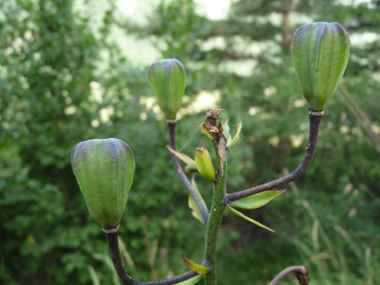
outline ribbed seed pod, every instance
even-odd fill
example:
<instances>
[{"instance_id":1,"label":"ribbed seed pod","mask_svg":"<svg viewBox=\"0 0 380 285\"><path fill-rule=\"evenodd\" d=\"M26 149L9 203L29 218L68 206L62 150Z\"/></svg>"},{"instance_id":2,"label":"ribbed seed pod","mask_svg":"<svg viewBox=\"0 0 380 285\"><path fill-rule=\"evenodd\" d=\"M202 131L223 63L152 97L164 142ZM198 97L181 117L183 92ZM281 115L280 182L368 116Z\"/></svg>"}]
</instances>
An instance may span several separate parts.
<instances>
[{"instance_id":1,"label":"ribbed seed pod","mask_svg":"<svg viewBox=\"0 0 380 285\"><path fill-rule=\"evenodd\" d=\"M89 211L92 217L100 223L103 229L113 229L118 225L123 214L126 204L129 190L133 180L135 164L133 153L129 145L119 139L111 138L109 139L97 139L84 141L77 144L74 148L71 155L71 160L72 168L84 197Z\"/></svg>"},{"instance_id":2,"label":"ribbed seed pod","mask_svg":"<svg viewBox=\"0 0 380 285\"><path fill-rule=\"evenodd\" d=\"M160 107L165 114L167 119L174 120L176 119L176 115L181 105L184 91L186 83L186 75L184 67L181 62L176 59L163 59L157 61L151 65L148 72L148 76L151 87L154 93L158 100Z\"/></svg>"},{"instance_id":3,"label":"ribbed seed pod","mask_svg":"<svg viewBox=\"0 0 380 285\"><path fill-rule=\"evenodd\" d=\"M294 34L292 45L293 55L296 70L300 80L300 84L304 98L307 100L309 111L323 111L327 101L335 92L346 68L349 56L350 40L347 32L339 23L317 22L299 27Z\"/></svg>"}]
</instances>

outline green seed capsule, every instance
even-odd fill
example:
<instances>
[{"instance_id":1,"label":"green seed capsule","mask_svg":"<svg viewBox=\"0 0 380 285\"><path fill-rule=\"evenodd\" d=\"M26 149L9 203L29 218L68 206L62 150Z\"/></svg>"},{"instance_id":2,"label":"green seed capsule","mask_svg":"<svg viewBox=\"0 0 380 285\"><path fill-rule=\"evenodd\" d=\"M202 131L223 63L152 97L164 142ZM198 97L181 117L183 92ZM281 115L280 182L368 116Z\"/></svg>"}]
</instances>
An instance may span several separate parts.
<instances>
[{"instance_id":1,"label":"green seed capsule","mask_svg":"<svg viewBox=\"0 0 380 285\"><path fill-rule=\"evenodd\" d=\"M349 56L350 40L347 32L339 23L317 22L299 27L294 34L292 45L293 55L296 70L300 80L300 84L303 95L307 102L309 111L324 111L326 102L335 92L346 68Z\"/></svg>"},{"instance_id":2,"label":"green seed capsule","mask_svg":"<svg viewBox=\"0 0 380 285\"><path fill-rule=\"evenodd\" d=\"M135 163L132 150L125 142L119 139L111 138L109 139L97 139L84 141L77 144L74 148L71 155L71 160L72 168L84 197L89 211L92 217L99 222L103 229L114 229L119 223L124 211L128 197L128 193L132 183L135 169Z\"/></svg>"},{"instance_id":3,"label":"green seed capsule","mask_svg":"<svg viewBox=\"0 0 380 285\"><path fill-rule=\"evenodd\" d=\"M174 120L176 119L176 115L181 105L184 91L186 83L186 76L184 67L181 62L176 59L162 59L164 60L159 60L152 64L148 72L148 76L151 87L158 100L160 107L165 114L167 119Z\"/></svg>"}]
</instances>

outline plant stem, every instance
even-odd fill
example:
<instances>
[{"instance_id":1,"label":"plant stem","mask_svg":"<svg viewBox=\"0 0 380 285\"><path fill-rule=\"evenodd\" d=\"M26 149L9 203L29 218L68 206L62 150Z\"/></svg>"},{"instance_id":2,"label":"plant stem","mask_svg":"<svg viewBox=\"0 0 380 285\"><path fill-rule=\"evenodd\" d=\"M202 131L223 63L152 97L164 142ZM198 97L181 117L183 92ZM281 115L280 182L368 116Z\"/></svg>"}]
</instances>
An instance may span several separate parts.
<instances>
[{"instance_id":1,"label":"plant stem","mask_svg":"<svg viewBox=\"0 0 380 285\"><path fill-rule=\"evenodd\" d=\"M211 209L206 231L206 241L205 260L211 264L212 268L205 276L206 285L217 285L217 267L216 263L217 259L217 254L216 250L217 242L217 238L219 230L223 216L225 205L223 202L226 191L227 171L227 154L225 148L225 142L221 139L224 145L224 153L225 159L223 165L223 171L221 171L221 158L218 152L218 143L215 141L213 141L214 147L216 151L217 161L217 167L220 179L218 183L214 183Z\"/></svg>"},{"instance_id":2,"label":"plant stem","mask_svg":"<svg viewBox=\"0 0 380 285\"><path fill-rule=\"evenodd\" d=\"M170 285L178 283L189 279L198 275L197 271L189 271L183 274L173 277L162 280L153 281L145 282L139 282L132 279L126 272L124 268L121 260L119 248L118 243L118 231L110 233L105 233L108 241L110 252L113 263L117 273L123 282L128 285Z\"/></svg>"},{"instance_id":3,"label":"plant stem","mask_svg":"<svg viewBox=\"0 0 380 285\"><path fill-rule=\"evenodd\" d=\"M309 283L309 268L306 266L294 266L286 268L282 271L273 279L269 285L274 285L278 284L278 282L288 274L290 273L294 273L298 280L300 285L308 285Z\"/></svg>"},{"instance_id":4,"label":"plant stem","mask_svg":"<svg viewBox=\"0 0 380 285\"><path fill-rule=\"evenodd\" d=\"M173 161L176 171L185 185L188 190L190 194L193 198L199 209L202 215L205 222L206 223L207 223L209 216L209 214L207 210L201 200L192 186L186 175L185 175L176 155L172 154L173 158ZM170 140L171 148L176 151L175 134L175 129L176 123L170 122L168 120L168 125Z\"/></svg>"},{"instance_id":5,"label":"plant stem","mask_svg":"<svg viewBox=\"0 0 380 285\"><path fill-rule=\"evenodd\" d=\"M246 197L287 184L293 181L302 175L306 170L310 164L314 155L316 149L319 131L320 124L323 116L318 116L310 114L309 116L310 122L309 142L306 151L304 158L300 165L293 172L286 176L264 184L242 191L231 194L227 194L225 198L225 203L227 204L238 199Z\"/></svg>"}]
</instances>

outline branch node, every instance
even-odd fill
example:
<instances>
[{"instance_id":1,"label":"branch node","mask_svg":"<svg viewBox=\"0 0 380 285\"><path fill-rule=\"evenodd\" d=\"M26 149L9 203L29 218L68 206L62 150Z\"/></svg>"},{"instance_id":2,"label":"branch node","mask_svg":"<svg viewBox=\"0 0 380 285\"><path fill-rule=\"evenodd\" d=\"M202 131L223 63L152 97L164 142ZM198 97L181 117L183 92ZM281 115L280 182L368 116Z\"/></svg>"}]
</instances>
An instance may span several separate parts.
<instances>
[{"instance_id":1,"label":"branch node","mask_svg":"<svg viewBox=\"0 0 380 285\"><path fill-rule=\"evenodd\" d=\"M119 229L119 226L121 225L117 225L117 227L113 229L103 229L102 227L103 232L107 234L110 233L117 233Z\"/></svg>"},{"instance_id":2,"label":"branch node","mask_svg":"<svg viewBox=\"0 0 380 285\"><path fill-rule=\"evenodd\" d=\"M309 110L309 114L311 115L318 116L323 116L324 115L324 111L317 111Z\"/></svg>"}]
</instances>

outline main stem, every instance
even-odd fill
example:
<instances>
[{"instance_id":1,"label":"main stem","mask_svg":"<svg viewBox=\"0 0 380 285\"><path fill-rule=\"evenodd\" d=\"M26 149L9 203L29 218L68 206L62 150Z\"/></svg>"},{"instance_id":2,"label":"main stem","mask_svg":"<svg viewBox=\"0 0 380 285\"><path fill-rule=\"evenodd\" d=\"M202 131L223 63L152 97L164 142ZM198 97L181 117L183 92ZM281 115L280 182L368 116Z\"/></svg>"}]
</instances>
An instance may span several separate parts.
<instances>
[{"instance_id":1,"label":"main stem","mask_svg":"<svg viewBox=\"0 0 380 285\"><path fill-rule=\"evenodd\" d=\"M224 146L224 152L225 160L223 164L223 172L220 168L221 164L221 158L218 152L218 145L216 141L213 142L216 151L217 159L218 171L220 179L218 183L214 183L213 189L212 202L209 219L207 224L206 235L206 239L205 260L212 265L212 269L205 276L206 285L217 285L217 267L216 263L217 259L217 254L216 250L217 244L217 238L219 230L223 216L225 205L223 202L226 191L227 171L227 154Z\"/></svg>"}]
</instances>

